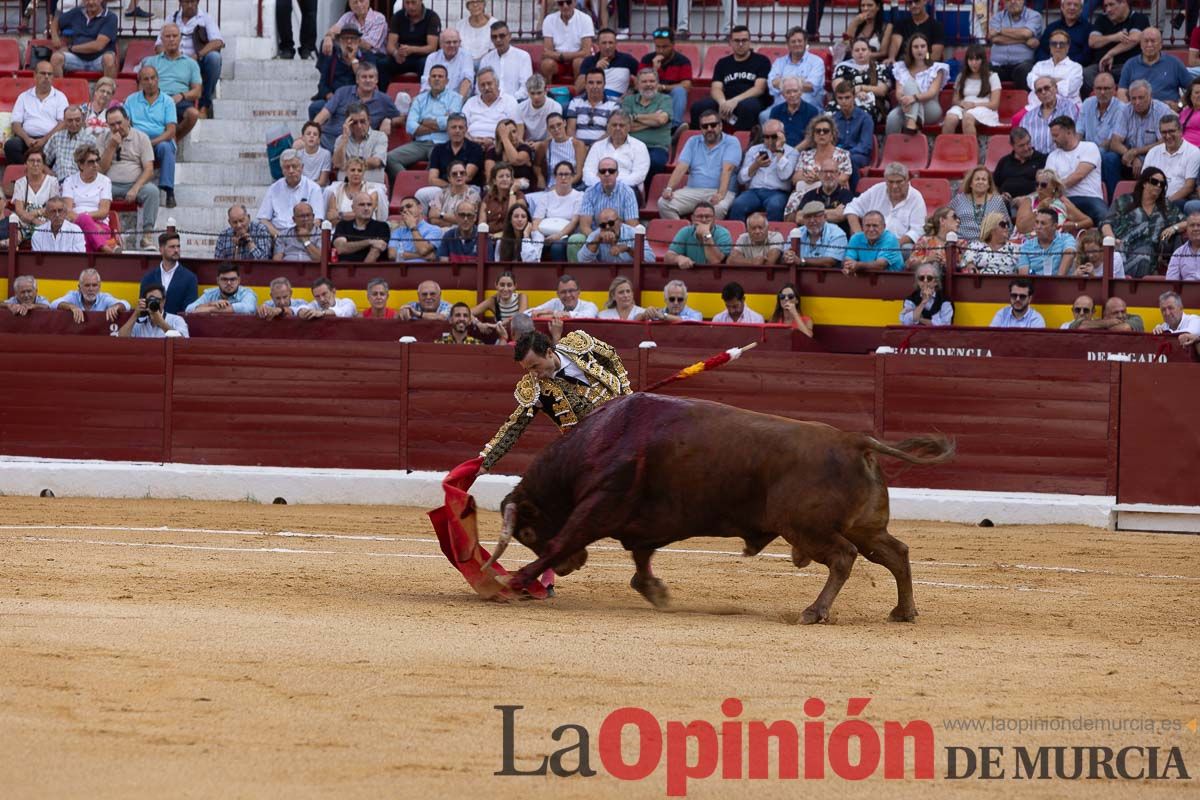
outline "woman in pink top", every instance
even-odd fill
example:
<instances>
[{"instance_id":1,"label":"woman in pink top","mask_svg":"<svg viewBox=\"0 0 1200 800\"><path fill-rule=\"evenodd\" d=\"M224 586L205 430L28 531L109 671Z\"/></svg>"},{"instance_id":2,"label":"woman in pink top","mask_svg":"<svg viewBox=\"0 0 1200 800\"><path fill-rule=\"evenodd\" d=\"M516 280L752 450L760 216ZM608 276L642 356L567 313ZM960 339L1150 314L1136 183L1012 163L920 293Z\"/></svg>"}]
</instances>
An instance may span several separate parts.
<instances>
[{"instance_id":1,"label":"woman in pink top","mask_svg":"<svg viewBox=\"0 0 1200 800\"><path fill-rule=\"evenodd\" d=\"M1182 100L1182 104L1179 115L1184 139L1194 145L1200 146L1200 77L1192 80Z\"/></svg>"}]
</instances>

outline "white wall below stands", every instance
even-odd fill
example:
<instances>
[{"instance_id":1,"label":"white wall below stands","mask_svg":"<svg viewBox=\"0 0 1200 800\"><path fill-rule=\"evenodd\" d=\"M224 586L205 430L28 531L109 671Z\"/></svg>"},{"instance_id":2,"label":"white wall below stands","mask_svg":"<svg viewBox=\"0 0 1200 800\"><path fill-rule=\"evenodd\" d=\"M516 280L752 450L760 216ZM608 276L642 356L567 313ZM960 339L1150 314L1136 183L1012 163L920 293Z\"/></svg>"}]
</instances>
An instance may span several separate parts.
<instances>
[{"instance_id":1,"label":"white wall below stands","mask_svg":"<svg viewBox=\"0 0 1200 800\"><path fill-rule=\"evenodd\" d=\"M376 470L312 469L14 458L0 458L0 495L38 496L46 488L59 497L187 499L270 503L281 496L290 504L352 504L397 505L431 508L442 505L441 473ZM987 518L997 525L1026 524L1070 524L1109 529L1118 521L1114 497L934 490L895 488L890 490L893 518L977 524ZM1138 507L1139 530L1196 531L1200 508L1172 508L1170 513L1155 513L1155 507ZM481 508L494 510L518 479L509 475L483 475L471 490ZM1146 526L1146 518L1153 518L1160 527Z\"/></svg>"}]
</instances>

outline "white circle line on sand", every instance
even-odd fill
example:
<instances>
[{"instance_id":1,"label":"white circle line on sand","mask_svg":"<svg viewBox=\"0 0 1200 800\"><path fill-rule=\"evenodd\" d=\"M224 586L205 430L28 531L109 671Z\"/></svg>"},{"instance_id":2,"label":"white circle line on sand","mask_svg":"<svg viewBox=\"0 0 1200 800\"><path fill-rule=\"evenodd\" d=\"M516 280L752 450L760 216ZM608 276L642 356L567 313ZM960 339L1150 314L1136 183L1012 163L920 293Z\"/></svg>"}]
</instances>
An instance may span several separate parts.
<instances>
[{"instance_id":1,"label":"white circle line on sand","mask_svg":"<svg viewBox=\"0 0 1200 800\"><path fill-rule=\"evenodd\" d=\"M187 533L248 536L271 536L359 541L384 541L402 543L437 544L437 540L423 537L342 534L325 532L312 532L193 528L162 526L43 525L0 525L0 531L97 531L163 533ZM1193 582L1200 582L1200 576L1189 576L1170 574L1132 573L1064 566L995 562L990 564L965 562L913 561L913 566L976 569L1005 569L1052 572L1067 574L1093 574L1146 579ZM658 553L697 555L716 555L742 557L742 552L717 550L667 547L658 549ZM592 544L589 550L626 552L621 546ZM776 553L759 553L757 557L790 560L790 554ZM482 541L483 546L494 547L496 542Z\"/></svg>"},{"instance_id":2,"label":"white circle line on sand","mask_svg":"<svg viewBox=\"0 0 1200 800\"><path fill-rule=\"evenodd\" d=\"M392 558L443 559L444 555L432 554L359 552L275 547L271 548L255 547L238 547L207 545L191 545L157 542L133 542L55 537L21 536L18 540L26 542L157 549L165 549L216 552L239 552L321 556L336 556ZM913 584L942 588L972 590L991 590L1078 595L1085 593L1033 588L1032 587L976 584L963 584L913 579ZM763 574L825 579L822 574L791 571L793 572L769 572ZM618 566L604 563L604 567Z\"/></svg>"}]
</instances>

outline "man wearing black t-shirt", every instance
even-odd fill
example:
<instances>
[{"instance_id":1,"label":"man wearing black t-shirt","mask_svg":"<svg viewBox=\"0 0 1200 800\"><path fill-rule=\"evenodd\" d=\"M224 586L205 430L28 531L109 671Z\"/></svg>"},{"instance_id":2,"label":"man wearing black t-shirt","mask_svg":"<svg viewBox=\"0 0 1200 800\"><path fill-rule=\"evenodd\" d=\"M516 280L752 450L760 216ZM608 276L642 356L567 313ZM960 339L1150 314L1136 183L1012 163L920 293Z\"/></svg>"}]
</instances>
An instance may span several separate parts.
<instances>
[{"instance_id":1,"label":"man wearing black t-shirt","mask_svg":"<svg viewBox=\"0 0 1200 800\"><path fill-rule=\"evenodd\" d=\"M1029 131L1018 127L1012 129L1010 136L1011 152L999 159L994 174L996 185L1007 200L1033 194L1037 187L1036 173L1045 168L1046 154L1037 151L1033 148Z\"/></svg>"},{"instance_id":2,"label":"man wearing black t-shirt","mask_svg":"<svg viewBox=\"0 0 1200 800\"><path fill-rule=\"evenodd\" d=\"M930 43L930 61L938 62L943 61L945 36L943 24L929 15L925 0L904 0L911 15L902 18L896 23L888 52L888 62L895 62L904 43L915 33L923 33Z\"/></svg>"},{"instance_id":3,"label":"man wearing black t-shirt","mask_svg":"<svg viewBox=\"0 0 1200 800\"><path fill-rule=\"evenodd\" d=\"M353 198L353 220L341 220L334 229L332 244L337 253L339 262L376 262L387 253L391 230L387 223L373 219L374 208L372 196L364 192L359 194Z\"/></svg>"},{"instance_id":4,"label":"man wearing black t-shirt","mask_svg":"<svg viewBox=\"0 0 1200 800\"><path fill-rule=\"evenodd\" d=\"M737 130L749 131L757 124L760 113L769 106L768 79L771 67L770 60L750 48L751 39L748 27L741 25L732 28L729 39L733 53L718 60L714 70L710 97L698 101L691 106L691 127L698 130L700 114L709 110L717 110L724 122Z\"/></svg>"},{"instance_id":5,"label":"man wearing black t-shirt","mask_svg":"<svg viewBox=\"0 0 1200 800\"><path fill-rule=\"evenodd\" d=\"M386 75L381 75L381 85L387 86L385 81L395 76L406 74L423 75L426 57L437 49L442 26L439 16L434 12L425 8L422 0L404 0L402 9L394 14L391 19L386 47L391 58Z\"/></svg>"},{"instance_id":6,"label":"man wearing black t-shirt","mask_svg":"<svg viewBox=\"0 0 1200 800\"><path fill-rule=\"evenodd\" d=\"M1090 93L1096 76L1101 72L1109 72L1118 77L1126 61L1139 54L1142 31L1151 26L1148 17L1143 13L1132 13L1127 0L1104 0L1103 13L1097 17L1088 41L1095 62L1083 70L1083 85L1086 92Z\"/></svg>"}]
</instances>

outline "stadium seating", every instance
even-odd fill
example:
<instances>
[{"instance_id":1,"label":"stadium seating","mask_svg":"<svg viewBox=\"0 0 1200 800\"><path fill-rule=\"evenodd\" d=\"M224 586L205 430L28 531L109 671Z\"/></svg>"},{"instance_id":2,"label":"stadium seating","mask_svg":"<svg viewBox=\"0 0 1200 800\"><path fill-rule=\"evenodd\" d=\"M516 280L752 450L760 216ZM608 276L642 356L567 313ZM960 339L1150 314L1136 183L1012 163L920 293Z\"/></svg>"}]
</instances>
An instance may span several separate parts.
<instances>
[{"instance_id":1,"label":"stadium seating","mask_svg":"<svg viewBox=\"0 0 1200 800\"><path fill-rule=\"evenodd\" d=\"M1002 89L998 114L1001 124L997 126L977 126L977 132L981 134L1006 134L1012 129L1011 120L1013 115L1025 107L1028 100L1028 91L1020 89Z\"/></svg>"},{"instance_id":2,"label":"stadium seating","mask_svg":"<svg viewBox=\"0 0 1200 800\"><path fill-rule=\"evenodd\" d=\"M114 94L113 100L119 103L124 101L131 94L139 90L139 87L136 79L124 77L118 77L116 81L116 88Z\"/></svg>"},{"instance_id":3,"label":"stadium seating","mask_svg":"<svg viewBox=\"0 0 1200 800\"><path fill-rule=\"evenodd\" d=\"M404 197L414 195L417 190L429 185L428 174L427 170L408 170L397 173L392 184L389 203L389 211L398 212L400 208L400 203Z\"/></svg>"},{"instance_id":4,"label":"stadium seating","mask_svg":"<svg viewBox=\"0 0 1200 800\"><path fill-rule=\"evenodd\" d=\"M927 210L931 212L940 206L949 204L953 194L949 180L941 178L930 178L916 177L911 180L912 187L918 190L925 199Z\"/></svg>"},{"instance_id":5,"label":"stadium seating","mask_svg":"<svg viewBox=\"0 0 1200 800\"><path fill-rule=\"evenodd\" d=\"M928 138L922 133L908 135L892 135L887 137L878 167L871 167L863 170L864 176L881 176L886 165L895 162L903 164L912 172L917 172L925 168L929 162L929 147Z\"/></svg>"},{"instance_id":6,"label":"stadium seating","mask_svg":"<svg viewBox=\"0 0 1200 800\"><path fill-rule=\"evenodd\" d=\"M670 176L670 172L664 172L656 175L652 178L649 187L646 200L643 207L640 211L641 219L646 220L656 219L659 215L658 206L658 201L662 194L663 189L665 189Z\"/></svg>"},{"instance_id":7,"label":"stadium seating","mask_svg":"<svg viewBox=\"0 0 1200 800\"><path fill-rule=\"evenodd\" d=\"M15 76L21 68L21 54L19 45L16 39L8 38L0 39L0 75L9 76Z\"/></svg>"},{"instance_id":8,"label":"stadium seating","mask_svg":"<svg viewBox=\"0 0 1200 800\"><path fill-rule=\"evenodd\" d=\"M1000 159L1012 152L1012 146L1008 137L1001 135L992 135L989 138L984 162L988 169L994 172Z\"/></svg>"},{"instance_id":9,"label":"stadium seating","mask_svg":"<svg viewBox=\"0 0 1200 800\"><path fill-rule=\"evenodd\" d=\"M16 181L25 175L25 166L22 164L11 164L4 167L3 176L0 180L0 187L3 191L6 198L12 198L14 185Z\"/></svg>"},{"instance_id":10,"label":"stadium seating","mask_svg":"<svg viewBox=\"0 0 1200 800\"><path fill-rule=\"evenodd\" d=\"M125 77L137 78L137 71L142 59L155 55L154 41L150 39L135 39L127 43L121 69L118 75Z\"/></svg>"},{"instance_id":11,"label":"stadium seating","mask_svg":"<svg viewBox=\"0 0 1200 800\"><path fill-rule=\"evenodd\" d=\"M647 226L646 238L658 261L662 260L671 242L678 231L691 224L689 220L683 219L660 219L651 220Z\"/></svg>"},{"instance_id":12,"label":"stadium seating","mask_svg":"<svg viewBox=\"0 0 1200 800\"><path fill-rule=\"evenodd\" d=\"M791 231L798 226L793 222L785 221L779 222L768 222L768 229L779 233L784 237L785 243L790 243L789 236Z\"/></svg>"},{"instance_id":13,"label":"stadium seating","mask_svg":"<svg viewBox=\"0 0 1200 800\"><path fill-rule=\"evenodd\" d=\"M958 179L962 177L968 169L978 164L979 158L978 140L976 136L963 134L942 134L935 138L931 157L928 166L922 168L917 171L920 177Z\"/></svg>"}]
</instances>

